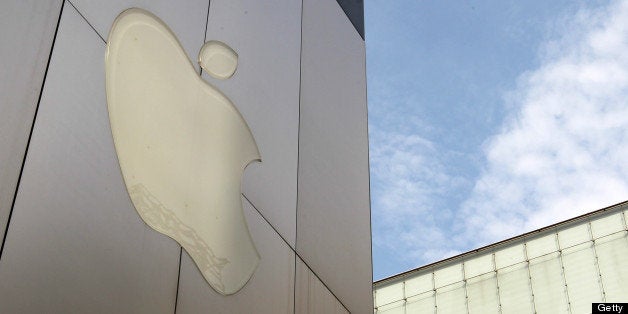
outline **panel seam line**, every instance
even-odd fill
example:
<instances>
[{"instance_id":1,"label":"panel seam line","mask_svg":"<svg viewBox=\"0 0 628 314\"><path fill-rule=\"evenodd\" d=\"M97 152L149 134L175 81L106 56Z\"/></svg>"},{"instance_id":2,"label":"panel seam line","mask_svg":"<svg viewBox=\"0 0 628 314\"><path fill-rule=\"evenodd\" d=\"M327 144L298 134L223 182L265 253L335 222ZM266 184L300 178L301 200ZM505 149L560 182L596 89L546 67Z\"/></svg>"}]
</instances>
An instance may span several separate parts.
<instances>
[{"instance_id":1,"label":"panel seam line","mask_svg":"<svg viewBox=\"0 0 628 314\"><path fill-rule=\"evenodd\" d=\"M0 247L0 259L2 258L11 220L17 197L28 153L36 121L37 116L43 93L54 48L65 3L65 0L64 0L61 5L50 50L39 94L29 134L23 156L19 174L14 193L11 205L4 232L2 243Z\"/></svg>"},{"instance_id":2,"label":"panel seam line","mask_svg":"<svg viewBox=\"0 0 628 314\"><path fill-rule=\"evenodd\" d=\"M87 19L81 12L82 11L78 10L76 6L69 0L67 0L68 4L69 2L70 4L82 18L90 27L106 45L107 42L104 38Z\"/></svg>"},{"instance_id":3,"label":"panel seam line","mask_svg":"<svg viewBox=\"0 0 628 314\"><path fill-rule=\"evenodd\" d=\"M325 287L348 312L350 312L341 300L337 296L325 283L320 277L309 265L303 258L288 242L262 214L256 206L243 194L242 195L247 201L271 228L284 242L295 254L295 279L296 277L296 258L298 257L308 268ZM295 290L296 288L296 278L295 280ZM296 309L296 303L295 306Z\"/></svg>"},{"instance_id":4,"label":"panel seam line","mask_svg":"<svg viewBox=\"0 0 628 314\"><path fill-rule=\"evenodd\" d=\"M304 4L303 0L301 2L300 31L300 36L299 41L300 45L299 60L299 73L298 104L297 134L297 152L296 175L296 193L295 216L295 239L294 248L295 256L294 260L293 297L293 313L296 314L297 300L297 295L296 291L297 287L297 259L298 231L299 185L299 174L300 170L299 166L300 156L300 142L301 128L300 124L301 120L301 102L302 82L303 78L302 71L303 43L303 26Z\"/></svg>"},{"instance_id":5,"label":"panel seam line","mask_svg":"<svg viewBox=\"0 0 628 314\"><path fill-rule=\"evenodd\" d=\"M184 247L180 246L179 261L178 265L177 282L176 288L175 299L174 313L176 314L178 305L179 288L180 286L181 270L182 258L183 248ZM208 23L209 17L210 8L211 4L211 0L208 0L206 19L206 21L204 33L203 40L202 44L204 44L207 38ZM202 78L203 69L201 67L199 70L199 75Z\"/></svg>"}]
</instances>

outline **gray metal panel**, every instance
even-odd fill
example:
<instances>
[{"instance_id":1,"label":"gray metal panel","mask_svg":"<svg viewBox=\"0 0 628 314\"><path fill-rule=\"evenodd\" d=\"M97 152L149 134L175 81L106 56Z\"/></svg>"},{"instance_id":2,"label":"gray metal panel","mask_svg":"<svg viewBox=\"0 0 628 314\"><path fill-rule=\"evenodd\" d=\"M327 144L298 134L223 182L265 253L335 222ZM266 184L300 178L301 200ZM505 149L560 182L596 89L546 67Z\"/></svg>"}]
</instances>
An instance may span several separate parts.
<instances>
[{"instance_id":1,"label":"gray metal panel","mask_svg":"<svg viewBox=\"0 0 628 314\"><path fill-rule=\"evenodd\" d=\"M338 5L334 0L305 0L303 12L302 69L299 153L299 175L297 219L297 252L349 310L355 313L367 313L372 311L372 281L367 123L365 60L365 50L364 43Z\"/></svg>"},{"instance_id":2,"label":"gray metal panel","mask_svg":"<svg viewBox=\"0 0 628 314\"><path fill-rule=\"evenodd\" d=\"M0 37L2 41L0 48L0 80L0 245L1 247L11 206L35 112L56 27L60 12L62 1L51 1L30 0L26 1L0 1Z\"/></svg>"},{"instance_id":3,"label":"gray metal panel","mask_svg":"<svg viewBox=\"0 0 628 314\"><path fill-rule=\"evenodd\" d=\"M121 12L129 8L136 7L147 10L154 14L164 21L177 37L179 41L195 65L199 68L196 63L199 50L204 41L207 12L209 0L189 0L181 1L159 0L110 0L104 1L82 0L70 0L85 18L95 29L104 40L107 40L108 35L114 20Z\"/></svg>"},{"instance_id":4,"label":"gray metal panel","mask_svg":"<svg viewBox=\"0 0 628 314\"><path fill-rule=\"evenodd\" d=\"M179 245L145 225L133 207L124 186L114 149L105 101L104 62L105 44L73 8L66 4L64 8L22 177L3 254L0 260L0 302L2 313L172 313L175 303L179 256Z\"/></svg>"},{"instance_id":5,"label":"gray metal panel","mask_svg":"<svg viewBox=\"0 0 628 314\"><path fill-rule=\"evenodd\" d=\"M296 270L295 303L296 309L295 313L322 314L337 314L348 313L347 309L341 304L338 300L324 285L300 258L297 257Z\"/></svg>"},{"instance_id":6,"label":"gray metal panel","mask_svg":"<svg viewBox=\"0 0 628 314\"><path fill-rule=\"evenodd\" d=\"M253 163L246 169L243 181L243 193L251 201L290 244L294 248L296 232L296 192L298 141L301 10L301 1L287 0L260 1L256 0L213 0L211 4L208 22L207 40L220 40L231 46L239 55L238 69L232 78L222 81L204 75L205 79L219 88L231 99L241 112L249 125L257 143L262 157L262 163Z\"/></svg>"},{"instance_id":7,"label":"gray metal panel","mask_svg":"<svg viewBox=\"0 0 628 314\"><path fill-rule=\"evenodd\" d=\"M177 313L258 313L262 314L287 313L293 313L294 303L294 284L295 256L294 252L259 214L247 200L243 198L244 211L252 237L261 257L260 263L249 282L238 293L228 296L223 296L214 291L205 280L188 254L184 251L181 262L181 268L177 309Z\"/></svg>"}]
</instances>

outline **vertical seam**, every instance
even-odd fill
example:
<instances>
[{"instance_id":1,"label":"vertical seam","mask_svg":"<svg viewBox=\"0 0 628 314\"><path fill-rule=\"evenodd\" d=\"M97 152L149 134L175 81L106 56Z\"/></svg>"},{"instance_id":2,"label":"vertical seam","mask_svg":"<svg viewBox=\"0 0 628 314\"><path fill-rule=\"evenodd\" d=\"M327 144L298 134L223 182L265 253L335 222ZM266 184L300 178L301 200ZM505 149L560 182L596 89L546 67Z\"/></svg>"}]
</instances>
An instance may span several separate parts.
<instances>
[{"instance_id":1,"label":"vertical seam","mask_svg":"<svg viewBox=\"0 0 628 314\"><path fill-rule=\"evenodd\" d=\"M366 35L362 36L364 47L364 61L363 65L364 71L364 93L366 117L366 129L367 151L367 162L368 184L368 197L369 203L368 207L369 225L369 229L370 245L371 277L371 282L374 282L373 247L372 208L371 203L372 203L371 196L371 178L370 173L371 169L370 164L370 146L369 123L368 96L368 86L367 63L367 58L365 36ZM363 32L365 35L365 23L363 22ZM363 21L364 21L364 6L363 8ZM371 291L373 291L375 287L371 286Z\"/></svg>"},{"instance_id":2,"label":"vertical seam","mask_svg":"<svg viewBox=\"0 0 628 314\"><path fill-rule=\"evenodd\" d=\"M437 301L437 296L435 282L435 270L433 267L431 270L431 274L432 288L434 299L433 297L434 309L434 314L435 314L438 312Z\"/></svg>"},{"instance_id":3,"label":"vertical seam","mask_svg":"<svg viewBox=\"0 0 628 314\"><path fill-rule=\"evenodd\" d=\"M178 300L179 290L180 278L181 270L182 254L183 248L181 245L180 248L179 256L178 269L177 282L175 296L174 308L174 312L172 313L176 313L177 312Z\"/></svg>"},{"instance_id":4,"label":"vertical seam","mask_svg":"<svg viewBox=\"0 0 628 314\"><path fill-rule=\"evenodd\" d=\"M182 256L183 248L184 247L180 246L180 250L178 267L177 282L176 287L175 300L174 313L176 314L178 305L178 300L180 283L181 273ZM211 0L208 0L206 19L205 29L202 44L204 44L206 40L207 36L208 24L210 7L211 5ZM202 76L203 70L203 69L199 67L199 76Z\"/></svg>"},{"instance_id":5,"label":"vertical seam","mask_svg":"<svg viewBox=\"0 0 628 314\"><path fill-rule=\"evenodd\" d=\"M351 312L345 305L338 297L327 285L321 278L305 261L302 257L295 252L296 257L300 258L299 259L308 269L327 290L348 313L352 313Z\"/></svg>"},{"instance_id":6,"label":"vertical seam","mask_svg":"<svg viewBox=\"0 0 628 314\"><path fill-rule=\"evenodd\" d=\"M404 314L408 314L407 311L407 301L406 284L406 278L404 278L404 280L402 282L403 295L404 305L403 303Z\"/></svg>"},{"instance_id":7,"label":"vertical seam","mask_svg":"<svg viewBox=\"0 0 628 314\"><path fill-rule=\"evenodd\" d=\"M599 265L599 257L597 253L596 244L596 239L593 235L592 230L591 220L589 217L589 220L587 224L590 237L591 247L594 254L594 262L596 269L598 277L599 286L602 298L602 302L606 302L606 295L601 272Z\"/></svg>"},{"instance_id":8,"label":"vertical seam","mask_svg":"<svg viewBox=\"0 0 628 314\"><path fill-rule=\"evenodd\" d=\"M295 254L295 263L294 278L293 297L296 297L296 271L297 257L308 269L321 283L343 307L343 308L347 309L347 312L350 312L346 307L328 286L323 281L320 277L294 249L290 245L288 242L262 214L258 208L243 194L241 195L264 221L275 233ZM296 312L296 302L293 308Z\"/></svg>"},{"instance_id":9,"label":"vertical seam","mask_svg":"<svg viewBox=\"0 0 628 314\"><path fill-rule=\"evenodd\" d=\"M465 295L465 302L466 314L469 314L469 302L468 291L467 278L465 266L465 262L463 261L461 264L463 280L463 284Z\"/></svg>"},{"instance_id":10,"label":"vertical seam","mask_svg":"<svg viewBox=\"0 0 628 314\"><path fill-rule=\"evenodd\" d=\"M563 282L565 295L567 303L567 305L568 313L572 313L572 309L569 294L568 286L564 264L563 257L563 249L561 246L559 237L558 233L558 229L557 228L554 234L555 234L555 240L558 250L558 259L560 263L561 269L561 278Z\"/></svg>"},{"instance_id":11,"label":"vertical seam","mask_svg":"<svg viewBox=\"0 0 628 314\"><path fill-rule=\"evenodd\" d=\"M496 290L498 306L498 311L499 313L503 313L502 309L501 298L500 294L498 270L497 271L495 252L492 252L492 259L493 269L495 276Z\"/></svg>"},{"instance_id":12,"label":"vertical seam","mask_svg":"<svg viewBox=\"0 0 628 314\"><path fill-rule=\"evenodd\" d=\"M301 108L303 76L302 72L303 50L303 27L304 5L304 0L302 0L301 3L300 30L299 72L298 102L297 132L297 148L296 181L296 193L295 216L295 222L294 251L295 255L294 262L293 295L293 313L296 314L297 301L296 297L297 297L296 291L297 287L297 260L298 252L297 254L298 242L298 220L299 198L299 184L300 162L300 151L301 125L300 127L301 119Z\"/></svg>"},{"instance_id":13,"label":"vertical seam","mask_svg":"<svg viewBox=\"0 0 628 314\"><path fill-rule=\"evenodd\" d=\"M63 1L60 9L50 50L39 94L29 134L23 156L19 174L14 193L3 236L2 243L0 246L0 260L2 257L3 251L5 246L9 228L19 189L25 165L26 160L32 137L35 124L44 89L53 52L64 7L66 1Z\"/></svg>"},{"instance_id":14,"label":"vertical seam","mask_svg":"<svg viewBox=\"0 0 628 314\"><path fill-rule=\"evenodd\" d=\"M529 286L531 295L531 300L533 311L533 313L537 313L535 301L534 289L533 289L531 273L530 265L531 265L528 253L527 244L527 240L524 240L523 246L526 265L528 277Z\"/></svg>"}]
</instances>

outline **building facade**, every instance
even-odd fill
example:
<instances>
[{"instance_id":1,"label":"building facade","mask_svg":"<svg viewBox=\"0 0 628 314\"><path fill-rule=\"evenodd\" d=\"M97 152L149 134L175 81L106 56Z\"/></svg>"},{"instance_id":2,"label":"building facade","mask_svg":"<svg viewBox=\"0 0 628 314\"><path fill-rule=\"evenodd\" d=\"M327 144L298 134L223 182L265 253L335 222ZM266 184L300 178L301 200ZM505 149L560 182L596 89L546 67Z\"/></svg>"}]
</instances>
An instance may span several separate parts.
<instances>
[{"instance_id":1,"label":"building facade","mask_svg":"<svg viewBox=\"0 0 628 314\"><path fill-rule=\"evenodd\" d=\"M379 281L374 284L375 313L592 313L592 303L609 302L626 302L628 295L628 202L619 204L469 252Z\"/></svg>"},{"instance_id":2,"label":"building facade","mask_svg":"<svg viewBox=\"0 0 628 314\"><path fill-rule=\"evenodd\" d=\"M220 0L152 1L130 0L100 1L64 0L0 2L0 57L0 192L0 313L366 313L372 310L372 282L365 62L362 0ZM105 63L106 41L116 15L135 6L158 16L175 34L190 60L195 61L203 43L214 39L228 44L239 56L238 68L232 78L222 81L203 73L201 77L230 98L245 119L258 146L262 162L249 165L242 178L242 205L248 228L261 259L249 282L235 294L224 296L210 287L186 251L178 243L148 227L136 212L124 184L111 133L105 90Z\"/></svg>"}]
</instances>

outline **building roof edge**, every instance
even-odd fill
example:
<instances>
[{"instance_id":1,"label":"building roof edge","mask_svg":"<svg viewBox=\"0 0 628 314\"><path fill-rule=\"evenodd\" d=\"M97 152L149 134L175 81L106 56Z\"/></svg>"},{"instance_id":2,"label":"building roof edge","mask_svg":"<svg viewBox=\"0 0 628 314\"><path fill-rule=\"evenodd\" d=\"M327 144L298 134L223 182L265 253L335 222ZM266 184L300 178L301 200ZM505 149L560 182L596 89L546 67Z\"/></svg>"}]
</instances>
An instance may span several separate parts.
<instances>
[{"instance_id":1,"label":"building roof edge","mask_svg":"<svg viewBox=\"0 0 628 314\"><path fill-rule=\"evenodd\" d=\"M622 202L599 209L547 226L500 241L475 249L447 258L403 272L378 280L373 283L373 286L379 286L402 279L411 274L419 272L458 260L463 258L469 256L498 247L507 243L523 240L528 237L547 231L551 229L566 225L592 217L609 211L628 206L628 200Z\"/></svg>"}]
</instances>

